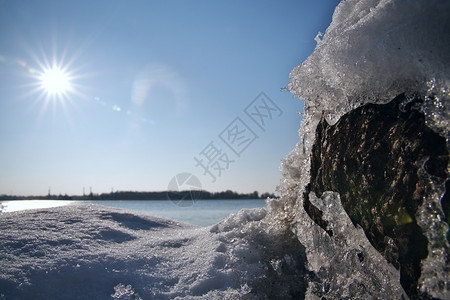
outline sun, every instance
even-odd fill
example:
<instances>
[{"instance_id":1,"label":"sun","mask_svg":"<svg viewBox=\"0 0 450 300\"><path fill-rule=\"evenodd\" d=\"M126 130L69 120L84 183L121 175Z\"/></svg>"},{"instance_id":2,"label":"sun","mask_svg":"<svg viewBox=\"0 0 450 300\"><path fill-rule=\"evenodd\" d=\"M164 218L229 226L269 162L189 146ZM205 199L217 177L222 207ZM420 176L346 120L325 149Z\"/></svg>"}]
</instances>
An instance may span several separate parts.
<instances>
[{"instance_id":1,"label":"sun","mask_svg":"<svg viewBox=\"0 0 450 300\"><path fill-rule=\"evenodd\" d=\"M39 119L43 119L45 115L50 111L54 114L60 114L61 112L68 121L73 111L79 111L78 103L82 100L89 99L85 92L89 89L83 83L86 79L92 75L86 73L85 64L81 64L80 60L81 50L74 47L69 47L69 41L67 47L60 50L55 40L54 42L48 45L40 41L37 46L27 49L29 58L20 58L16 60L16 63L27 71L24 75L26 79L23 84L24 96L29 102L31 109L37 110ZM26 60L31 58L31 62Z\"/></svg>"},{"instance_id":2,"label":"sun","mask_svg":"<svg viewBox=\"0 0 450 300\"><path fill-rule=\"evenodd\" d=\"M52 96L61 96L67 94L71 90L72 86L71 82L71 78L68 72L63 68L56 65L50 66L52 67L45 68L39 77L40 82L40 86L47 95Z\"/></svg>"},{"instance_id":3,"label":"sun","mask_svg":"<svg viewBox=\"0 0 450 300\"><path fill-rule=\"evenodd\" d=\"M38 68L33 68L25 63L23 64L27 69L30 80L28 87L32 87L26 94L33 100L31 106L40 109L39 118L42 118L50 108L54 113L61 108L68 120L70 117L70 112L74 107L77 111L77 100L84 98L85 96L81 90L85 87L78 81L86 75L79 73L81 66L73 67L76 57L70 58L65 60L66 55L64 51L60 59L54 54L51 60L43 53L40 59L33 53L33 58Z\"/></svg>"}]
</instances>

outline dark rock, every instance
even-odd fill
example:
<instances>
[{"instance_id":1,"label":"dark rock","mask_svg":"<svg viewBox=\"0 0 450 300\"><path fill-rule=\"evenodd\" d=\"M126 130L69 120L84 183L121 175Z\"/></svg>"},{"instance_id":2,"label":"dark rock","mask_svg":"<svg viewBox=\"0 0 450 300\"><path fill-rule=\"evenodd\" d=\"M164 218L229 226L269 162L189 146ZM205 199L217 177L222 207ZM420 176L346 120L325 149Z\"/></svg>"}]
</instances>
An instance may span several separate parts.
<instances>
[{"instance_id":1,"label":"dark rock","mask_svg":"<svg viewBox=\"0 0 450 300\"><path fill-rule=\"evenodd\" d=\"M372 245L391 263L400 270L402 286L412 299L418 298L417 283L421 272L420 263L427 255L427 241L415 219L416 211L423 201L424 187L420 181L417 172L423 162L427 161L424 167L429 174L446 180L449 155L445 140L426 126L424 115L409 105L401 111L398 106L406 99L401 95L387 104L381 105L369 104L356 109L342 116L336 124L331 127L323 117L316 130L316 141L312 149L311 160L311 181L307 188L304 207L313 220L326 231L326 223L322 220L320 211L310 203L307 196L311 190L319 196L326 191L334 191L340 194L342 203L353 223L361 226ZM442 200L444 209L447 214L449 206L447 192Z\"/></svg>"}]
</instances>

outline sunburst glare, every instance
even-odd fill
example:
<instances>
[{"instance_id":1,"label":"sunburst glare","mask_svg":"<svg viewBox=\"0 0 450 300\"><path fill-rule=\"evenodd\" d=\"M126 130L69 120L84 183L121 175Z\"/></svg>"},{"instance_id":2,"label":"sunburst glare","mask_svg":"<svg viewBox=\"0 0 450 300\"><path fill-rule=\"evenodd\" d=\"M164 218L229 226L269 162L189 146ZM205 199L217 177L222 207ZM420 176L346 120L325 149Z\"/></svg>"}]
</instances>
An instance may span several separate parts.
<instances>
[{"instance_id":1,"label":"sunburst glare","mask_svg":"<svg viewBox=\"0 0 450 300\"><path fill-rule=\"evenodd\" d=\"M72 88L71 78L67 71L59 66L55 65L45 69L39 77L40 81L41 87L48 95L53 96L61 96L69 92Z\"/></svg>"},{"instance_id":2,"label":"sunburst glare","mask_svg":"<svg viewBox=\"0 0 450 300\"><path fill-rule=\"evenodd\" d=\"M24 61L21 66L27 68L29 75L32 80L29 85L33 88L28 91L27 95L34 99L30 109L39 109L38 119L42 120L51 107L53 114L61 108L67 122L71 123L71 119L74 111L78 111L77 103L76 99L86 99L87 96L82 91L86 89L79 81L88 75L79 71L83 68L79 63L74 64L80 53L76 53L70 57L67 56L67 50L58 51L55 45L50 59L41 46L40 56L37 55L35 50L30 50L30 54L37 68L30 68L28 63Z\"/></svg>"}]
</instances>

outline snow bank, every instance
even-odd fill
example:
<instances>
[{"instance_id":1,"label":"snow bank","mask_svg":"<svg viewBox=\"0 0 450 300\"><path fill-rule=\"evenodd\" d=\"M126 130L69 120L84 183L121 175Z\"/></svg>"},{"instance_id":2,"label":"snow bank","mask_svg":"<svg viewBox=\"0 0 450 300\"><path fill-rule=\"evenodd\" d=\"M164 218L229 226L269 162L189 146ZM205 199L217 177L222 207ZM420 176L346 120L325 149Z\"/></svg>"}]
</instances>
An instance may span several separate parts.
<instances>
[{"instance_id":1,"label":"snow bank","mask_svg":"<svg viewBox=\"0 0 450 300\"><path fill-rule=\"evenodd\" d=\"M291 286L303 276L301 251L292 248L293 256L287 252L279 253L280 237L269 235L260 222L266 214L265 209L243 210L213 227L198 227L152 216L136 214L123 210L91 205L80 205L7 213L0 215L0 299L182 299L273 299L278 293L286 299L290 298ZM285 269L291 275L282 277L278 274ZM297 289L303 285L295 284Z\"/></svg>"}]
</instances>

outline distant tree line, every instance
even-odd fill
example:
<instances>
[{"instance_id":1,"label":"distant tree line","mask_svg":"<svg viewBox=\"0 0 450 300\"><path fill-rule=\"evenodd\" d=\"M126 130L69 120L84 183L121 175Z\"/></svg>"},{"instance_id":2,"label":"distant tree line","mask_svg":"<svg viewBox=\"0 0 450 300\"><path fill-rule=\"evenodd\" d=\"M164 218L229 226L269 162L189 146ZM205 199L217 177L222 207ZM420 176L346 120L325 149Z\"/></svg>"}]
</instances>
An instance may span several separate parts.
<instances>
[{"instance_id":1,"label":"distant tree line","mask_svg":"<svg viewBox=\"0 0 450 300\"><path fill-rule=\"evenodd\" d=\"M259 194L256 190L252 193L239 193L229 190L218 192L211 192L200 190L193 190L189 191L171 191L149 192L123 191L118 191L109 193L95 194L92 193L88 195L79 196L75 195L70 196L66 194L64 195L29 196L0 195L0 200L17 200L38 199L45 200L43 199L56 200L162 200L169 199L173 200L190 198L191 199L199 200L204 199L204 200L211 199L258 199L275 198L276 196L272 193L265 193Z\"/></svg>"}]
</instances>

